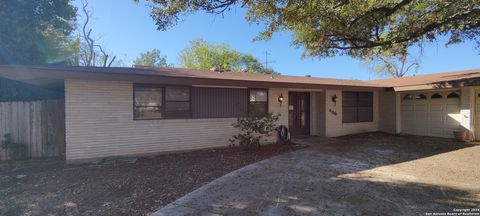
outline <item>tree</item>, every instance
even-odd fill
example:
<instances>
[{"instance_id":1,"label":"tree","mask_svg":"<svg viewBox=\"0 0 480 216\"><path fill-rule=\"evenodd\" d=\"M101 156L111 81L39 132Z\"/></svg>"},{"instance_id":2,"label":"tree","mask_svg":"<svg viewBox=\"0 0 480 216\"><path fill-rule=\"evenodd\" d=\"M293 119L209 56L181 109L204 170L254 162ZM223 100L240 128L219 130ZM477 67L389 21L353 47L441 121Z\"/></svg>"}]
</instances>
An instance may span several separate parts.
<instances>
[{"instance_id":1,"label":"tree","mask_svg":"<svg viewBox=\"0 0 480 216\"><path fill-rule=\"evenodd\" d=\"M82 0L82 11L84 15L84 22L80 30L79 45L75 47L79 49L75 53L79 57L77 62L79 66L98 66L109 67L116 61L116 56L111 57L102 46L98 44L92 36L93 29L88 27L93 12L87 8L89 4L87 0Z\"/></svg>"},{"instance_id":2,"label":"tree","mask_svg":"<svg viewBox=\"0 0 480 216\"><path fill-rule=\"evenodd\" d=\"M391 51L390 50L384 51L379 50L375 51L370 55L363 57L363 63L368 66L371 71L379 75L395 77L396 78L405 76L407 73L412 72L416 73L420 66L420 61L421 51L418 58L414 58L408 51L407 47L403 47L401 50L397 50Z\"/></svg>"},{"instance_id":3,"label":"tree","mask_svg":"<svg viewBox=\"0 0 480 216\"><path fill-rule=\"evenodd\" d=\"M171 65L167 63L166 56L162 56L160 50L154 49L152 51L148 51L144 53L141 53L139 57L137 57L134 61L134 65L140 65L154 67L170 67Z\"/></svg>"},{"instance_id":4,"label":"tree","mask_svg":"<svg viewBox=\"0 0 480 216\"><path fill-rule=\"evenodd\" d=\"M280 74L276 72L270 67L266 68L259 60L252 55L250 54L245 54L241 56L240 62L242 62L244 69L243 67L243 71L251 72L266 73Z\"/></svg>"},{"instance_id":5,"label":"tree","mask_svg":"<svg viewBox=\"0 0 480 216\"><path fill-rule=\"evenodd\" d=\"M0 13L2 17L0 20L0 64L32 64L63 63L71 54L71 50L65 48L69 41L68 37L74 28L74 24L76 17L76 9L71 5L69 0L38 0L34 1L14 0L0 1Z\"/></svg>"},{"instance_id":6,"label":"tree","mask_svg":"<svg viewBox=\"0 0 480 216\"><path fill-rule=\"evenodd\" d=\"M256 39L270 39L275 32L286 30L294 33L293 46L303 46L305 56L327 57L344 54L356 57L370 55L374 49L389 50L396 50L397 46L421 44L427 41L434 41L439 37L448 36L447 44L459 43L468 40L476 41L480 46L480 0L422 0L319 0L315 1L307 0L290 1L282 0L271 1L257 0L195 0L177 1L149 0L152 4L152 16L159 30L165 30L178 24L182 16L199 11L215 14L222 14L236 6L247 7L246 19L251 23L264 24L265 28Z\"/></svg>"},{"instance_id":7,"label":"tree","mask_svg":"<svg viewBox=\"0 0 480 216\"><path fill-rule=\"evenodd\" d=\"M223 71L239 71L263 73L274 70L269 69L265 69L258 59L257 59L250 54L242 54L241 52L231 49L228 45L222 44L211 44L206 41L201 39L190 41L190 46L182 51L180 54L180 63L182 67L197 69L206 69L208 70L213 69Z\"/></svg>"},{"instance_id":8,"label":"tree","mask_svg":"<svg viewBox=\"0 0 480 216\"><path fill-rule=\"evenodd\" d=\"M209 69L216 68L219 70L230 70L239 71L242 69L239 60L241 56L240 52L230 49L227 45L223 44L219 45L211 44L206 41L201 39L197 39L190 42L190 47L189 47L180 52L180 62L181 66L188 68L197 69Z\"/></svg>"}]
</instances>

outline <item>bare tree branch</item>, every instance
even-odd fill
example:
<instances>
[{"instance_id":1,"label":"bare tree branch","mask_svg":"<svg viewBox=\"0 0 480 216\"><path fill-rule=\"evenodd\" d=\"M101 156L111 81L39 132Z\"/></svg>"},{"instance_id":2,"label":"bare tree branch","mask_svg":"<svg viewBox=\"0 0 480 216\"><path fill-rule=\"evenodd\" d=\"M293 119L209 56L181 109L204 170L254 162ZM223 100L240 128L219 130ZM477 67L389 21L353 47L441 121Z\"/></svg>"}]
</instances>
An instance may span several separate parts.
<instances>
[{"instance_id":1,"label":"bare tree branch","mask_svg":"<svg viewBox=\"0 0 480 216\"><path fill-rule=\"evenodd\" d=\"M109 61L108 67L111 67L112 63L115 61L116 57L117 56L113 56L113 57L110 62Z\"/></svg>"},{"instance_id":2,"label":"bare tree branch","mask_svg":"<svg viewBox=\"0 0 480 216\"><path fill-rule=\"evenodd\" d=\"M88 28L88 25L90 21L90 17L92 16L92 12L87 9L89 4L87 0L82 0L82 10L85 16L85 20L82 26L82 33L81 37L82 37L84 43L84 47L81 47L83 56L81 56L82 61L84 66L97 66L98 62L97 58L102 57L104 61L99 64L104 67L108 66L106 65L110 66L116 58L113 57L109 64L107 64L109 61L109 57L108 53L104 50L102 46L96 43L94 39L92 38L92 34L93 30ZM101 54L101 57L98 53L98 49Z\"/></svg>"}]
</instances>

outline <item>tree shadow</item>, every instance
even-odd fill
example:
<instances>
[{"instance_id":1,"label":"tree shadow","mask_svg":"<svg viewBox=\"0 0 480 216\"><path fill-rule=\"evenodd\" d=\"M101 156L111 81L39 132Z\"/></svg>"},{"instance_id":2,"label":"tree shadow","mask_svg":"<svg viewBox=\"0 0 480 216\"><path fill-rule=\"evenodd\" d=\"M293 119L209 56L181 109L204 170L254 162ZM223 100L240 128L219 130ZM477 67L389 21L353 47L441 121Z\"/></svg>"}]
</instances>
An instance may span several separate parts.
<instances>
[{"instance_id":1,"label":"tree shadow","mask_svg":"<svg viewBox=\"0 0 480 216\"><path fill-rule=\"evenodd\" d=\"M317 144L312 147L272 158L243 168L216 180L169 205L159 211L159 215L167 215L177 213L188 215L214 214L243 215L424 215L428 213L437 213L452 212L456 209L480 207L480 188L474 177L464 177L474 182L449 182L448 175L456 175L455 170L449 169L441 170L444 163L449 163L448 154L458 154L457 150L473 148L473 145L448 139L414 136L395 136L383 133L368 133L347 136ZM442 175L436 172L453 172ZM477 172L474 167L470 167L473 172ZM442 155L439 159L436 155Z\"/></svg>"},{"instance_id":2,"label":"tree shadow","mask_svg":"<svg viewBox=\"0 0 480 216\"><path fill-rule=\"evenodd\" d=\"M330 142L322 143L313 143L312 148L322 153L346 157L362 161L368 162L370 168L415 160L458 150L475 146L474 144L453 139L432 137L409 135L397 135L381 132L366 133L350 135L338 137ZM312 138L314 142L316 138Z\"/></svg>"}]
</instances>

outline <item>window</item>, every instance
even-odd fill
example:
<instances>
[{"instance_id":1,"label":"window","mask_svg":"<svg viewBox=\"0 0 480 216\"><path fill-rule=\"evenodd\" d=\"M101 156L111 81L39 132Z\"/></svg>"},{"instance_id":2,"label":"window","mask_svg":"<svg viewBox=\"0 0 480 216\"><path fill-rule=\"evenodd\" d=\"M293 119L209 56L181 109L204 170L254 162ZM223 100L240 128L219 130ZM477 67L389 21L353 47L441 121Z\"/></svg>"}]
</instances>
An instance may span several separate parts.
<instances>
[{"instance_id":1,"label":"window","mask_svg":"<svg viewBox=\"0 0 480 216\"><path fill-rule=\"evenodd\" d=\"M165 118L190 118L190 87L165 87Z\"/></svg>"},{"instance_id":2,"label":"window","mask_svg":"<svg viewBox=\"0 0 480 216\"><path fill-rule=\"evenodd\" d=\"M177 118L190 118L190 87L174 87L166 86L168 87L149 85L134 85L134 119L154 119Z\"/></svg>"},{"instance_id":3,"label":"window","mask_svg":"<svg viewBox=\"0 0 480 216\"><path fill-rule=\"evenodd\" d=\"M156 87L137 87L137 85L134 89L134 97L135 101L134 110L134 119L153 119L162 118L163 102L163 89Z\"/></svg>"},{"instance_id":4,"label":"window","mask_svg":"<svg viewBox=\"0 0 480 216\"><path fill-rule=\"evenodd\" d=\"M268 90L266 89L250 89L249 92L249 112L252 113L267 113L268 111Z\"/></svg>"},{"instance_id":5,"label":"window","mask_svg":"<svg viewBox=\"0 0 480 216\"><path fill-rule=\"evenodd\" d=\"M456 92L452 92L448 94L447 97L448 98L459 98L460 97L459 94L455 93Z\"/></svg>"},{"instance_id":6,"label":"window","mask_svg":"<svg viewBox=\"0 0 480 216\"><path fill-rule=\"evenodd\" d=\"M418 100L425 100L428 98L423 94L419 94L415 96L415 99Z\"/></svg>"},{"instance_id":7,"label":"window","mask_svg":"<svg viewBox=\"0 0 480 216\"><path fill-rule=\"evenodd\" d=\"M437 93L434 93L431 97L431 99L442 99L443 98L441 94Z\"/></svg>"},{"instance_id":8,"label":"window","mask_svg":"<svg viewBox=\"0 0 480 216\"><path fill-rule=\"evenodd\" d=\"M344 123L365 122L369 122L373 121L373 92L342 92L342 122Z\"/></svg>"},{"instance_id":9,"label":"window","mask_svg":"<svg viewBox=\"0 0 480 216\"><path fill-rule=\"evenodd\" d=\"M403 99L404 100L413 100L413 96L412 96L408 94L404 96Z\"/></svg>"}]
</instances>

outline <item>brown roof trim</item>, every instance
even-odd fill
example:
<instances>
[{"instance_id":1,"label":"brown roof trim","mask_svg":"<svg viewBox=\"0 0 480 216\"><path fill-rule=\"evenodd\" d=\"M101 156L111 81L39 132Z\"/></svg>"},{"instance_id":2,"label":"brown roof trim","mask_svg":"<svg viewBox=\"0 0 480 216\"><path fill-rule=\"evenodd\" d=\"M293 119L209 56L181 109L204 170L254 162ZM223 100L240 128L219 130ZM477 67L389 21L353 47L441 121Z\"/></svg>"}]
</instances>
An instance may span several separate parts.
<instances>
[{"instance_id":1,"label":"brown roof trim","mask_svg":"<svg viewBox=\"0 0 480 216\"><path fill-rule=\"evenodd\" d=\"M431 84L438 88L448 88L448 86L456 86L475 83L480 83L480 69L443 73L432 74L377 80L366 81L310 77L258 74L239 72L218 72L206 70L200 70L176 68L160 68L142 67L138 68L118 67L85 67L63 66L41 65L0 65L0 76L20 81L47 85L48 82L62 82L67 79L106 80L129 81L143 83L178 84L189 85L207 85L257 87L267 87L313 89L377 89L394 87L397 89L403 89L404 87L421 88L425 87L430 88Z\"/></svg>"},{"instance_id":2,"label":"brown roof trim","mask_svg":"<svg viewBox=\"0 0 480 216\"><path fill-rule=\"evenodd\" d=\"M184 85L210 85L256 87L284 88L319 89L338 89L339 87L353 89L361 89L370 90L383 88L382 86L369 84L363 81L352 80L330 79L303 77L273 75L273 80L269 74L254 74L234 72L219 72L166 68L151 70L140 68L106 68L84 67L48 66L4 66L0 65L0 75L12 79L31 83L41 80L58 80L72 79L95 80L129 81L137 83L181 84Z\"/></svg>"},{"instance_id":3,"label":"brown roof trim","mask_svg":"<svg viewBox=\"0 0 480 216\"><path fill-rule=\"evenodd\" d=\"M380 85L384 86L397 87L405 87L409 86L416 87L424 85L429 85L446 86L463 81L480 78L480 69L474 69L470 70L458 71L452 72L438 73L421 75L409 76L397 78L393 78L367 81L368 83Z\"/></svg>"}]
</instances>

